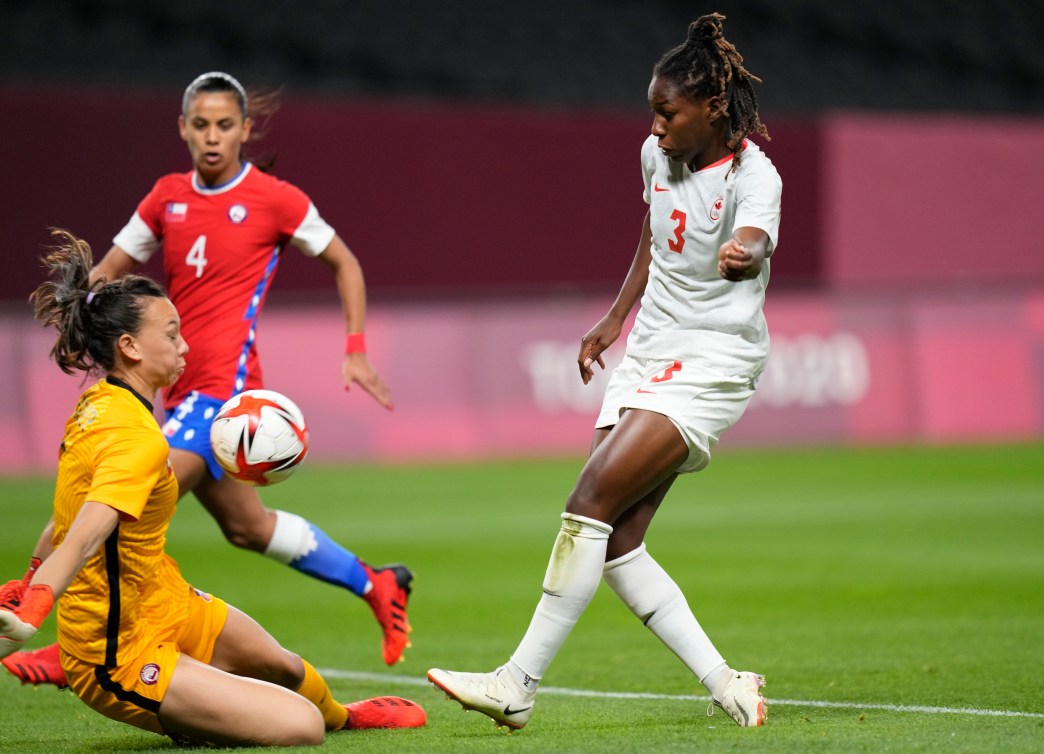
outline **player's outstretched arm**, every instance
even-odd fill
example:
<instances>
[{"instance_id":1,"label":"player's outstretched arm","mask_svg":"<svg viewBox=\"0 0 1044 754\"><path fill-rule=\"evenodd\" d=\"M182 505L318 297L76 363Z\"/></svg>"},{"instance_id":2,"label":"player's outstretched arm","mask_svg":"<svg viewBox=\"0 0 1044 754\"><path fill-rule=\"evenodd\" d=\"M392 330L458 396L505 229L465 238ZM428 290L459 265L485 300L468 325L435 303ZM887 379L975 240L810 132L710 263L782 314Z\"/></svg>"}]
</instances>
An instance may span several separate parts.
<instances>
[{"instance_id":1,"label":"player's outstretched arm","mask_svg":"<svg viewBox=\"0 0 1044 754\"><path fill-rule=\"evenodd\" d=\"M55 599L64 592L86 562L98 549L115 529L119 515L115 509L101 503L87 502L82 507L63 541L35 571L17 606L12 609L0 608L0 659L18 650L35 635L43 621L51 610Z\"/></svg>"},{"instance_id":2,"label":"player's outstretched arm","mask_svg":"<svg viewBox=\"0 0 1044 754\"><path fill-rule=\"evenodd\" d=\"M342 366L342 374L346 391L351 389L352 384L357 384L383 406L389 410L393 408L390 392L368 359L365 340L366 298L365 282L360 264L341 238L335 235L329 245L318 257L334 274L348 333L345 357Z\"/></svg>"}]
</instances>

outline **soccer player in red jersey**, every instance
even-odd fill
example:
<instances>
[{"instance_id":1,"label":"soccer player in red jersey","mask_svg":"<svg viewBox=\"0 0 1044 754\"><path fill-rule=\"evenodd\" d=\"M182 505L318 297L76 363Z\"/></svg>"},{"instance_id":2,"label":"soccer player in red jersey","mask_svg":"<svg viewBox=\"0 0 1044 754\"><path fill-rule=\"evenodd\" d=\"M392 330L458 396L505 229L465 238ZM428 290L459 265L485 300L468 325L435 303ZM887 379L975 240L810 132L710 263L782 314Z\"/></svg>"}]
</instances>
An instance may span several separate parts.
<instances>
[{"instance_id":1,"label":"soccer player in red jersey","mask_svg":"<svg viewBox=\"0 0 1044 754\"><path fill-rule=\"evenodd\" d=\"M389 391L367 357L365 339L366 289L359 261L300 189L265 173L245 158L243 151L254 126L247 93L235 78L224 72L208 72L196 78L185 91L178 126L193 163L192 171L161 176L113 241L114 245L92 272L92 280L120 278L161 251L170 297L181 314L184 337L193 344L193 355L182 378L163 395L166 418L163 430L171 446L171 459L181 495L191 491L217 521L229 543L263 553L310 576L346 588L368 602L383 630L383 658L389 666L400 660L408 644L406 606L413 574L402 564L373 569L310 522L290 512L265 508L256 490L224 475L208 443L211 419L225 400L242 391L263 386L256 341L257 321L283 252L289 244L327 266L334 275L345 319L347 336L342 372L346 391L356 384L387 409L393 408ZM25 682L59 681L53 648L5 658L4 665ZM34 554L34 562L50 553L51 527L47 527ZM17 595L18 582L9 582L6 596Z\"/></svg>"}]
</instances>

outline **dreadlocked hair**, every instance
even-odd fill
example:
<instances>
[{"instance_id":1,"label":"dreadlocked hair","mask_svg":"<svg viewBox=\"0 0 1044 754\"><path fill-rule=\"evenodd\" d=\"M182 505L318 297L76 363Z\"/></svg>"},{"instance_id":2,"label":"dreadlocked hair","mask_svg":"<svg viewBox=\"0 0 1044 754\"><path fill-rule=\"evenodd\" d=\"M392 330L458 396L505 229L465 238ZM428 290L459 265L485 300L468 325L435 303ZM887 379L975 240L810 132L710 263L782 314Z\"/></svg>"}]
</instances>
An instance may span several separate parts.
<instances>
[{"instance_id":1,"label":"dreadlocked hair","mask_svg":"<svg viewBox=\"0 0 1044 754\"><path fill-rule=\"evenodd\" d=\"M51 278L40 285L29 297L36 319L47 327L54 327L59 333L50 355L64 373L108 371L115 365L117 340L124 333L139 333L148 298L161 298L166 295L162 287L147 277L128 274L111 283L102 278L91 283L92 252L88 244L66 230L52 229L51 233L58 242L41 261Z\"/></svg>"},{"instance_id":2,"label":"dreadlocked hair","mask_svg":"<svg viewBox=\"0 0 1044 754\"><path fill-rule=\"evenodd\" d=\"M733 154L733 171L740 164L743 139L754 132L770 140L767 129L760 119L753 82L762 83L760 78L750 73L743 65L743 58L734 46L723 37L723 23L725 16L719 13L712 13L700 17L689 25L686 42L665 52L654 68L654 75L673 81L693 102L720 95L724 104L722 114L729 118L730 132L727 143Z\"/></svg>"}]
</instances>

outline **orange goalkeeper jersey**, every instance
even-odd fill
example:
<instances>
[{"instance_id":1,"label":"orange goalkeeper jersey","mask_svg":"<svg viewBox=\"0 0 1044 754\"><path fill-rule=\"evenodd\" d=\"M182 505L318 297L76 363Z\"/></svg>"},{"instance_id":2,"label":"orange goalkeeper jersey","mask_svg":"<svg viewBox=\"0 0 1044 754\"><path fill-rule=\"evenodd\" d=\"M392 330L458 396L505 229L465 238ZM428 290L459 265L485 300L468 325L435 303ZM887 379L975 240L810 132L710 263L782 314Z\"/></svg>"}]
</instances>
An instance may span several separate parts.
<instances>
[{"instance_id":1,"label":"orange goalkeeper jersey","mask_svg":"<svg viewBox=\"0 0 1044 754\"><path fill-rule=\"evenodd\" d=\"M169 447L152 413L152 406L123 382L110 378L100 381L84 392L67 424L60 450L54 502L54 545L61 543L85 501L105 504L120 512L117 527L97 552L92 555L58 602L58 638L63 651L85 662L113 667L136 655L162 629L185 619L188 588L174 560L164 553L166 531L178 500L178 485L168 461Z\"/></svg>"}]
</instances>

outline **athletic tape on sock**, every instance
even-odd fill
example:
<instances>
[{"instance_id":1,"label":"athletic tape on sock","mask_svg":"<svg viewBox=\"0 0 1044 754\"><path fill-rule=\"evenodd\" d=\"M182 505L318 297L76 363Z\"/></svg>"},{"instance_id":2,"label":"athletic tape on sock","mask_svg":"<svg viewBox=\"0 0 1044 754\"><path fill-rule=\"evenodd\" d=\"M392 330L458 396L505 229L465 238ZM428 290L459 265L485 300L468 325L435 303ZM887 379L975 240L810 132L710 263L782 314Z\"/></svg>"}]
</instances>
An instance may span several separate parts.
<instances>
[{"instance_id":1,"label":"athletic tape on sock","mask_svg":"<svg viewBox=\"0 0 1044 754\"><path fill-rule=\"evenodd\" d=\"M265 555L284 564L288 564L316 549L317 542L308 521L297 515L276 509L276 524L271 538L264 552Z\"/></svg>"}]
</instances>

